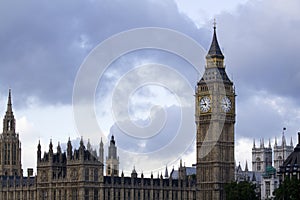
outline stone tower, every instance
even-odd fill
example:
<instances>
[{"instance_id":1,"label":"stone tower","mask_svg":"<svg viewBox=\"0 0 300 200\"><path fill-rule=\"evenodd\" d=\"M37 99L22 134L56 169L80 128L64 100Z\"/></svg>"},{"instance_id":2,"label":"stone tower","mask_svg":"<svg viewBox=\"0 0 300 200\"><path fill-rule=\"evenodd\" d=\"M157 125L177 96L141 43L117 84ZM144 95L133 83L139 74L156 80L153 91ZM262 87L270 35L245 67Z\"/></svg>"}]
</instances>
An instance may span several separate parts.
<instances>
[{"instance_id":1,"label":"stone tower","mask_svg":"<svg viewBox=\"0 0 300 200\"><path fill-rule=\"evenodd\" d=\"M14 115L12 109L11 94L11 90L9 90L7 109L5 116L3 120L3 132L0 137L0 175L15 176L22 176L21 157L21 144L19 140L19 134L15 132L17 131L15 129L16 127Z\"/></svg>"},{"instance_id":2,"label":"stone tower","mask_svg":"<svg viewBox=\"0 0 300 200\"><path fill-rule=\"evenodd\" d=\"M108 157L106 159L106 175L109 176L119 176L119 157L117 155L117 148L115 142L113 134L111 137L110 144L108 148Z\"/></svg>"},{"instance_id":3,"label":"stone tower","mask_svg":"<svg viewBox=\"0 0 300 200\"><path fill-rule=\"evenodd\" d=\"M267 167L272 166L272 150L271 145L269 140L269 146L267 147L265 147L263 138L260 141L260 146L258 147L256 147L255 143L255 139L253 143L252 154L252 170L256 172L262 172L264 173L266 171Z\"/></svg>"},{"instance_id":4,"label":"stone tower","mask_svg":"<svg viewBox=\"0 0 300 200\"><path fill-rule=\"evenodd\" d=\"M197 130L197 199L208 199L221 200L225 199L224 185L234 180L234 171L235 167L234 156L234 135L235 113L235 94L233 82L228 77L225 70L224 57L217 40L216 31L216 27L214 24L214 30L212 42L206 58L206 65L204 74L197 84L195 99L195 119Z\"/></svg>"},{"instance_id":5,"label":"stone tower","mask_svg":"<svg viewBox=\"0 0 300 200\"><path fill-rule=\"evenodd\" d=\"M287 144L284 133L285 127L283 130L282 140L281 145L277 145L277 140L275 137L275 142L273 151L274 153L274 166L277 171L281 170L280 169L281 164L282 165L284 160L288 158L288 157L293 151L294 150L292 138L291 137L290 145Z\"/></svg>"}]
</instances>

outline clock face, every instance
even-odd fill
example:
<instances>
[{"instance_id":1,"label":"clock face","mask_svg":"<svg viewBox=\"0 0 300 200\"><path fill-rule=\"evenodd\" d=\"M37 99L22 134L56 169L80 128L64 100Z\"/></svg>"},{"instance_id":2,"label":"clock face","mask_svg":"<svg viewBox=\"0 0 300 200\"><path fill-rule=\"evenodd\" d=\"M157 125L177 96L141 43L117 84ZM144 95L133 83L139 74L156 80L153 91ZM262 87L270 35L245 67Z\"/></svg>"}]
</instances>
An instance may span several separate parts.
<instances>
[{"instance_id":1,"label":"clock face","mask_svg":"<svg viewBox=\"0 0 300 200\"><path fill-rule=\"evenodd\" d=\"M210 110L211 106L211 99L207 96L203 97L200 99L200 108L201 112L208 112Z\"/></svg>"},{"instance_id":2,"label":"clock face","mask_svg":"<svg viewBox=\"0 0 300 200\"><path fill-rule=\"evenodd\" d=\"M229 112L231 109L231 103L230 99L226 96L222 98L221 103L221 107L224 112Z\"/></svg>"}]
</instances>

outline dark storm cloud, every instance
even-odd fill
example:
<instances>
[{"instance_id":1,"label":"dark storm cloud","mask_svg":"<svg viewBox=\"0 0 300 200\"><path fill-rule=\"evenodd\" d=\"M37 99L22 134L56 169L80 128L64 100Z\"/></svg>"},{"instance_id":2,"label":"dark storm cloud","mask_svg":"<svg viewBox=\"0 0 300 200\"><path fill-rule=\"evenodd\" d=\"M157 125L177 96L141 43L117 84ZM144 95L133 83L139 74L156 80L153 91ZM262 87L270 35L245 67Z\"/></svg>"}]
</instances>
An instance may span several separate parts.
<instances>
[{"instance_id":1,"label":"dark storm cloud","mask_svg":"<svg viewBox=\"0 0 300 200\"><path fill-rule=\"evenodd\" d=\"M265 1L254 1L240 7L234 15L230 14L223 14L218 17L219 24L218 28L219 38L226 54L229 75L232 75L238 90L241 100L247 99L249 94L249 89L256 91L267 91L271 94L288 97L296 99L300 98L300 66L300 60L297 58L300 51L300 41L298 37L300 33L300 15L298 11L300 7L299 1L292 0L287 3L276 1L267 0Z\"/></svg>"},{"instance_id":2,"label":"dark storm cloud","mask_svg":"<svg viewBox=\"0 0 300 200\"><path fill-rule=\"evenodd\" d=\"M282 127L285 126L289 128L289 137L297 133L300 127L296 121L299 115L296 111L300 109L299 97L300 99L300 60L298 59L300 50L300 41L298 37L300 33L300 15L298 11L300 7L300 2L295 0L284 3L281 1L264 0L266 1L251 1L237 9L235 14L223 13L217 17L218 21L218 30L219 40L226 58L227 70L228 75L232 78L236 86L237 98L237 137L243 136L255 138L273 138L281 134Z\"/></svg>"},{"instance_id":3,"label":"dark storm cloud","mask_svg":"<svg viewBox=\"0 0 300 200\"><path fill-rule=\"evenodd\" d=\"M103 40L119 32L134 28L149 26L155 26L169 28L177 30L189 35L199 41L204 43L208 43L206 39L209 33L206 31L201 31L197 30L191 20L179 13L175 3L171 0L162 2L133 0L131 1L108 1L104 0L98 1L58 1L44 2L31 0L24 2L17 2L13 1L1 2L0 9L0 67L0 75L1 91L5 91L8 87L12 87L16 97L16 101L21 99L23 100L31 96L36 97L44 103L71 103L73 83L78 69L83 60L90 50Z\"/></svg>"}]
</instances>

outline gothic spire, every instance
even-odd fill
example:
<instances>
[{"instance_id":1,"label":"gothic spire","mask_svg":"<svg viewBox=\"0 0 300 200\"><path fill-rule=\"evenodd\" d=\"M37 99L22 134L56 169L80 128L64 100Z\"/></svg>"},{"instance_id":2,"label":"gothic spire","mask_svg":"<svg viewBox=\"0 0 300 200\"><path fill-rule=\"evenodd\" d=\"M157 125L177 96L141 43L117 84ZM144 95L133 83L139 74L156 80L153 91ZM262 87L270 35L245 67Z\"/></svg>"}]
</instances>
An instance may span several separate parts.
<instances>
[{"instance_id":1,"label":"gothic spire","mask_svg":"<svg viewBox=\"0 0 300 200\"><path fill-rule=\"evenodd\" d=\"M12 109L11 93L11 89L9 89L8 100L7 106L7 110L5 116L3 120L3 133L9 133L9 132L14 134L15 132L15 120Z\"/></svg>"},{"instance_id":2,"label":"gothic spire","mask_svg":"<svg viewBox=\"0 0 300 200\"><path fill-rule=\"evenodd\" d=\"M116 145L115 144L114 135L111 136L110 144Z\"/></svg>"},{"instance_id":3,"label":"gothic spire","mask_svg":"<svg viewBox=\"0 0 300 200\"><path fill-rule=\"evenodd\" d=\"M286 128L284 126L282 134L282 146L286 146L285 132Z\"/></svg>"},{"instance_id":4,"label":"gothic spire","mask_svg":"<svg viewBox=\"0 0 300 200\"><path fill-rule=\"evenodd\" d=\"M12 113L12 109L11 96L11 89L9 89L8 101L7 106L7 112L5 113Z\"/></svg>"},{"instance_id":5,"label":"gothic spire","mask_svg":"<svg viewBox=\"0 0 300 200\"><path fill-rule=\"evenodd\" d=\"M206 57L207 58L219 58L223 59L224 57L221 50L219 45L218 42L216 32L216 23L214 19L214 23L213 30L214 28L213 38L210 48Z\"/></svg>"},{"instance_id":6,"label":"gothic spire","mask_svg":"<svg viewBox=\"0 0 300 200\"><path fill-rule=\"evenodd\" d=\"M248 164L246 159L245 170L247 173L248 171Z\"/></svg>"},{"instance_id":7,"label":"gothic spire","mask_svg":"<svg viewBox=\"0 0 300 200\"><path fill-rule=\"evenodd\" d=\"M165 172L165 178L168 178L168 169L166 165Z\"/></svg>"}]
</instances>

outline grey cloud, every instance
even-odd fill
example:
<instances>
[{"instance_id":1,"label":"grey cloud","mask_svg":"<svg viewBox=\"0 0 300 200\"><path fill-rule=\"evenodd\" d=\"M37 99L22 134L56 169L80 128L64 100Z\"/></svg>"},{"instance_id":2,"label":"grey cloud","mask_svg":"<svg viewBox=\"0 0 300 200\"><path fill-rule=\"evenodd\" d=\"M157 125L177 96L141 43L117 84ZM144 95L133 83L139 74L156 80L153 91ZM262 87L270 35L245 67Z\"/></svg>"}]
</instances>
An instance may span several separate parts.
<instances>
[{"instance_id":1,"label":"grey cloud","mask_svg":"<svg viewBox=\"0 0 300 200\"><path fill-rule=\"evenodd\" d=\"M204 30L197 30L192 21L185 16L179 13L175 3L170 0L163 3L152 1L140 1L136 0L128 1L108 1L104 0L98 1L59 1L43 2L31 0L24 3L17 3L13 1L7 2L1 2L0 11L0 21L1 25L0 38L0 67L1 91L5 91L8 87L12 87L15 92L16 100L20 99L24 100L30 96L35 96L44 103L71 103L72 91L73 83L78 69L84 58L92 48L105 39L116 33L133 28L148 26L155 26L169 28L177 30L189 35L201 42L206 42L205 36L208 36L208 32Z\"/></svg>"},{"instance_id":2,"label":"grey cloud","mask_svg":"<svg viewBox=\"0 0 300 200\"><path fill-rule=\"evenodd\" d=\"M134 163L135 164L143 167L144 171L150 170L154 168L161 168L168 164L172 163L182 156L187 155L194 150L195 128L195 124L193 118L193 109L187 108L183 108L183 110L176 106L166 108L167 117L166 118L166 122L159 132L148 138L144 139L139 136L150 133L140 133L140 135L132 136L120 129L117 124L113 125L110 131L110 135L112 134L115 136L119 150L121 162L124 169L130 169ZM130 157L134 159L130 163L125 161ZM154 162L154 160L159 161L157 164L152 163L150 168L149 163ZM158 115L153 117L159 117ZM142 123L138 122L136 123L140 124ZM188 112L185 114L181 113Z\"/></svg>"},{"instance_id":3,"label":"grey cloud","mask_svg":"<svg viewBox=\"0 0 300 200\"><path fill-rule=\"evenodd\" d=\"M218 30L220 42L223 47L228 67L229 74L233 75L241 100L247 99L248 94L244 92L247 87L258 91L265 90L274 95L285 96L295 99L299 99L300 95L300 83L299 79L300 69L299 71L300 62L297 58L300 50L300 41L297 39L300 32L300 27L295 24L300 24L300 13L293 13L293 7L300 7L299 2L293 0L286 4L282 2L276 2L269 0L265 1L256 1L240 6L236 14L221 14L218 18Z\"/></svg>"}]
</instances>

